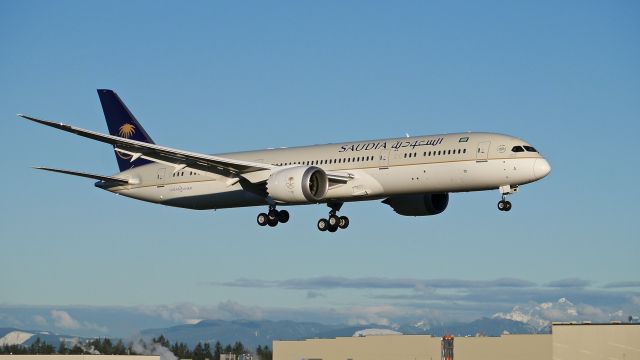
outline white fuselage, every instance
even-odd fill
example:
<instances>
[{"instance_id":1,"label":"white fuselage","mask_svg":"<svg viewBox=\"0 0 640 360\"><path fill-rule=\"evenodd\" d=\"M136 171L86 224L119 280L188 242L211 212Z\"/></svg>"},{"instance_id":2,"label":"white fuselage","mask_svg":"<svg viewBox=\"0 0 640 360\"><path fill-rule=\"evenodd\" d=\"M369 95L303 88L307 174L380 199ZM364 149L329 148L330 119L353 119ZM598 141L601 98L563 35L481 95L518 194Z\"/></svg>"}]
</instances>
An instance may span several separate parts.
<instances>
[{"instance_id":1,"label":"white fuselage","mask_svg":"<svg viewBox=\"0 0 640 360\"><path fill-rule=\"evenodd\" d=\"M366 141L221 154L225 158L275 165L284 168L298 166L315 166L329 172L347 173L353 177L347 182L330 186L326 195L320 202L345 202L377 199L406 194L439 193L477 191L495 189L505 186L515 187L535 181L547 175L550 170L549 164L537 151L528 150L513 152L514 146L529 147L528 143L516 137L492 133L456 133L458 134L435 135ZM171 165L154 163L124 171L116 176L133 180L136 184L109 187L104 189L126 196L146 201L172 206L195 209L215 209L263 205L268 203L268 199L256 192L250 184L232 176L228 177L186 167L176 171Z\"/></svg>"}]
</instances>

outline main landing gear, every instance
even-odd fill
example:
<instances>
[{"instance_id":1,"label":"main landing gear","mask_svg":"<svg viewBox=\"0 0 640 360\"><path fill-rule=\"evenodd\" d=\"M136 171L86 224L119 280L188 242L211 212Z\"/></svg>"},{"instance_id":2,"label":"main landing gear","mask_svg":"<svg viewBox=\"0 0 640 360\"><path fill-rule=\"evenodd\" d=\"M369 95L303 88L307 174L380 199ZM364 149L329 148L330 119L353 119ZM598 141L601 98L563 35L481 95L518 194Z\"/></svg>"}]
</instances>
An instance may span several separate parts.
<instances>
[{"instance_id":1,"label":"main landing gear","mask_svg":"<svg viewBox=\"0 0 640 360\"><path fill-rule=\"evenodd\" d=\"M289 220L289 212L285 210L278 211L274 206L270 206L268 213L260 213L257 217L257 221L258 225L263 226L269 225L270 227L274 227L281 223L287 223Z\"/></svg>"},{"instance_id":2,"label":"main landing gear","mask_svg":"<svg viewBox=\"0 0 640 360\"><path fill-rule=\"evenodd\" d=\"M517 186L505 185L504 185L499 188L499 190L501 194L501 200L497 203L498 210L503 211L510 211L512 207L512 205L510 201L506 200L506 197L511 194L517 192L518 190Z\"/></svg>"},{"instance_id":3,"label":"main landing gear","mask_svg":"<svg viewBox=\"0 0 640 360\"><path fill-rule=\"evenodd\" d=\"M339 229L346 229L349 225L349 218L345 216L337 216L337 212L339 211L343 204L344 203L329 203L327 204L331 209L328 219L322 218L318 221L317 226L320 231L324 231L335 232Z\"/></svg>"}]
</instances>

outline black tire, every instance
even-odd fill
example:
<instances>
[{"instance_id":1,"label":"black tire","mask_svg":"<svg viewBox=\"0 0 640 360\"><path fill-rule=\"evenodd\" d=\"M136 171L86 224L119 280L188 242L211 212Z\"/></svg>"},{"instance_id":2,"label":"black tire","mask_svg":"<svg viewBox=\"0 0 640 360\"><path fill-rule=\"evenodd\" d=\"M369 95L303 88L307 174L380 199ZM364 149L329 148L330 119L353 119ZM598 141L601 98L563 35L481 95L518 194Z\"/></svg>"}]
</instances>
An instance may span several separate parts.
<instances>
[{"instance_id":1,"label":"black tire","mask_svg":"<svg viewBox=\"0 0 640 360\"><path fill-rule=\"evenodd\" d=\"M277 218L280 223L286 223L289 221L290 215L288 211L284 210L280 210L279 212L278 210L278 214Z\"/></svg>"},{"instance_id":2,"label":"black tire","mask_svg":"<svg viewBox=\"0 0 640 360\"><path fill-rule=\"evenodd\" d=\"M344 229L346 229L349 225L349 218L345 216L340 216L339 219L339 228Z\"/></svg>"},{"instance_id":3,"label":"black tire","mask_svg":"<svg viewBox=\"0 0 640 360\"><path fill-rule=\"evenodd\" d=\"M274 227L278 225L278 223L279 223L277 218L273 219L269 218L267 223L270 227Z\"/></svg>"},{"instance_id":4,"label":"black tire","mask_svg":"<svg viewBox=\"0 0 640 360\"><path fill-rule=\"evenodd\" d=\"M500 201L499 201L497 206L499 211L505 211L506 206L506 202L502 200Z\"/></svg>"},{"instance_id":5,"label":"black tire","mask_svg":"<svg viewBox=\"0 0 640 360\"><path fill-rule=\"evenodd\" d=\"M512 207L512 205L510 201L506 201L505 204L506 202L505 206L506 204L504 211L510 211Z\"/></svg>"},{"instance_id":6,"label":"black tire","mask_svg":"<svg viewBox=\"0 0 640 360\"><path fill-rule=\"evenodd\" d=\"M329 225L328 231L332 233L336 232L338 229L339 228L338 225L333 226Z\"/></svg>"},{"instance_id":7,"label":"black tire","mask_svg":"<svg viewBox=\"0 0 640 360\"><path fill-rule=\"evenodd\" d=\"M323 231L323 232L328 230L329 226L328 220L323 218L318 221L317 226L318 230Z\"/></svg>"},{"instance_id":8,"label":"black tire","mask_svg":"<svg viewBox=\"0 0 640 360\"><path fill-rule=\"evenodd\" d=\"M334 215L330 215L328 220L331 227L338 227L340 223L340 219L338 216Z\"/></svg>"},{"instance_id":9,"label":"black tire","mask_svg":"<svg viewBox=\"0 0 640 360\"><path fill-rule=\"evenodd\" d=\"M268 221L268 215L264 213L260 213L257 217L257 221L258 225L263 226L267 225Z\"/></svg>"},{"instance_id":10,"label":"black tire","mask_svg":"<svg viewBox=\"0 0 640 360\"><path fill-rule=\"evenodd\" d=\"M278 219L278 215L279 213L278 211L274 209L270 209L268 213L268 216L270 220L275 220L277 223Z\"/></svg>"}]
</instances>

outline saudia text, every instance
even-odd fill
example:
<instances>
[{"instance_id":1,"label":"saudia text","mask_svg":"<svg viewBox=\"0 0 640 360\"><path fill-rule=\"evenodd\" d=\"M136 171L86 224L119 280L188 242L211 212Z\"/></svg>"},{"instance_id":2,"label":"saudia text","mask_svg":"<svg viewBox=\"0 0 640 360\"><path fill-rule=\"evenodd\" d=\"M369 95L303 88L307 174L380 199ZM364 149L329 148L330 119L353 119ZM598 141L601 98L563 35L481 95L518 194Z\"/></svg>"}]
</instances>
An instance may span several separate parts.
<instances>
[{"instance_id":1,"label":"saudia text","mask_svg":"<svg viewBox=\"0 0 640 360\"><path fill-rule=\"evenodd\" d=\"M416 147L427 146L437 146L443 142L443 138L440 137L435 139L420 140L406 141L396 141L388 143L387 141L352 144L346 145L342 145L338 151L339 153L346 152L355 152L372 150L385 149L389 148L397 151L403 148L408 148L415 149Z\"/></svg>"}]
</instances>

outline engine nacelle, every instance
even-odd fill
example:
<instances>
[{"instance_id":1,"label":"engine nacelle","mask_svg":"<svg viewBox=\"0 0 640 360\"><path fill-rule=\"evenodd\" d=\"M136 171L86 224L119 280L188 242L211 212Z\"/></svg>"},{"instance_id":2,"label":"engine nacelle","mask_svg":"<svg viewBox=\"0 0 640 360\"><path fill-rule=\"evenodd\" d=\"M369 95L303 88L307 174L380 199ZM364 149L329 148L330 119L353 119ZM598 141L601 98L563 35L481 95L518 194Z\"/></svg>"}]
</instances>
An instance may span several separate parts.
<instances>
[{"instance_id":1,"label":"engine nacelle","mask_svg":"<svg viewBox=\"0 0 640 360\"><path fill-rule=\"evenodd\" d=\"M271 174L267 182L267 191L270 197L276 201L290 203L296 203L317 202L324 198L327 192L329 182L325 171L318 167L312 166L301 166L281 170Z\"/></svg>"},{"instance_id":2,"label":"engine nacelle","mask_svg":"<svg viewBox=\"0 0 640 360\"><path fill-rule=\"evenodd\" d=\"M407 216L426 216L439 214L447 208L449 197L449 193L439 193L435 194L402 195L387 198L382 202L392 207L394 211L400 215Z\"/></svg>"}]
</instances>

